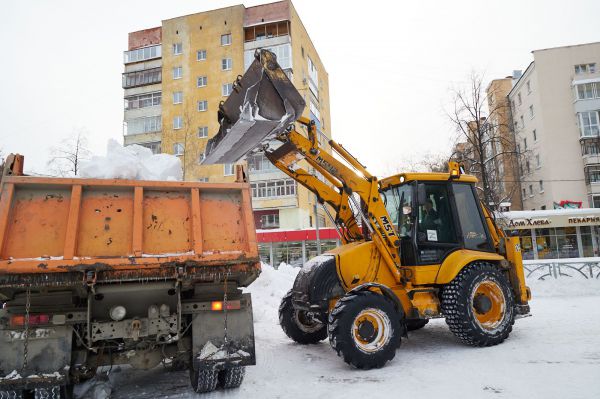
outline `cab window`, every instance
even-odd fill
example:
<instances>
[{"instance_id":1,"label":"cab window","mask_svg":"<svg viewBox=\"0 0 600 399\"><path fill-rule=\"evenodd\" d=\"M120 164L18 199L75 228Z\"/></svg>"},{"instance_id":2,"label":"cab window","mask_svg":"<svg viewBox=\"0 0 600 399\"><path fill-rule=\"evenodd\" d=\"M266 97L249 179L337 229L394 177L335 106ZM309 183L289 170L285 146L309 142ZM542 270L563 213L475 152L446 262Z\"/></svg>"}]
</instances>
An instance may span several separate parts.
<instances>
[{"instance_id":1,"label":"cab window","mask_svg":"<svg viewBox=\"0 0 600 399\"><path fill-rule=\"evenodd\" d=\"M489 241L486 232L475 195L471 185L455 183L453 189L456 202L456 206L463 237L465 248L476 250L483 250L490 249Z\"/></svg>"},{"instance_id":2,"label":"cab window","mask_svg":"<svg viewBox=\"0 0 600 399\"><path fill-rule=\"evenodd\" d=\"M446 184L437 184L425 183L425 190L426 197L425 202L419 205L418 214L418 233L417 237L419 242L438 243L456 243L457 239L452 216L448 191Z\"/></svg>"},{"instance_id":3,"label":"cab window","mask_svg":"<svg viewBox=\"0 0 600 399\"><path fill-rule=\"evenodd\" d=\"M412 209L412 197L413 187L410 183L405 185L392 187L382 192L381 196L392 223L401 238L412 236L412 223L411 219Z\"/></svg>"}]
</instances>

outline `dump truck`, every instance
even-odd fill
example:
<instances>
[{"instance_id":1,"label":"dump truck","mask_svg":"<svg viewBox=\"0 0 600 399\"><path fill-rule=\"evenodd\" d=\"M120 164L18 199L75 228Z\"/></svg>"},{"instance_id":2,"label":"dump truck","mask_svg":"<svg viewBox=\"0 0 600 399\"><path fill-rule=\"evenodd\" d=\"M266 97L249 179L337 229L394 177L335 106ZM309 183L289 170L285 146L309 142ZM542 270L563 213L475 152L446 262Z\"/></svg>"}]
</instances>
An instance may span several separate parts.
<instances>
[{"instance_id":1,"label":"dump truck","mask_svg":"<svg viewBox=\"0 0 600 399\"><path fill-rule=\"evenodd\" d=\"M260 151L281 171L314 193L340 235L343 245L308 261L299 272L292 288L280 303L279 320L284 332L293 340L301 344L312 344L328 338L332 348L349 364L360 369L379 368L394 358L397 349L408 332L422 328L433 318L444 318L450 329L461 342L478 347L500 344L509 336L516 318L530 315L530 289L526 286L518 237L506 237L496 223L493 215L477 197L475 176L467 175L459 164L450 161L448 173L402 173L382 179L377 178L344 147L319 132L315 122L302 116L306 102L278 64L274 53L260 49L246 73L235 81L232 94L220 107L220 132L207 143L209 150L204 163L232 163L249 154ZM401 146L400 137L397 143L379 143ZM376 140L375 135L369 133L369 140Z\"/></svg>"},{"instance_id":2,"label":"dump truck","mask_svg":"<svg viewBox=\"0 0 600 399\"><path fill-rule=\"evenodd\" d=\"M206 183L39 177L23 176L23 156L11 155L7 160L1 183L0 210L0 338L0 398L37 397L69 398L73 384L94 376L98 367L125 364L142 369L149 369L161 363L177 368L189 368L192 387L197 392L210 392L218 387L233 388L242 383L246 366L256 364L251 295L241 291L261 273L248 184L243 182L216 184Z\"/></svg>"}]
</instances>

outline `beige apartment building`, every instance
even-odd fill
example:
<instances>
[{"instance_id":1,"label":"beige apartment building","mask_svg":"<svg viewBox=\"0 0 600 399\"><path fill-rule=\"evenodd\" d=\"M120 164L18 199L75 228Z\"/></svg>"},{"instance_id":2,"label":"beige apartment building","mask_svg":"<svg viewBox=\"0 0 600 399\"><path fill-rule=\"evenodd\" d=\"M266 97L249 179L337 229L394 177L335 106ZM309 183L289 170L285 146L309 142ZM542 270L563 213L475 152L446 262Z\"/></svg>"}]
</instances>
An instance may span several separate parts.
<instances>
[{"instance_id":1,"label":"beige apartment building","mask_svg":"<svg viewBox=\"0 0 600 399\"><path fill-rule=\"evenodd\" d=\"M513 130L519 151L529 155L519 163L523 209L534 210L567 207L600 207L600 152L599 148L600 108L600 42L538 50L533 51L533 61L509 92L508 97L511 105Z\"/></svg>"},{"instance_id":2,"label":"beige apartment building","mask_svg":"<svg viewBox=\"0 0 600 399\"><path fill-rule=\"evenodd\" d=\"M156 152L175 154L181 158L185 180L220 182L233 181L235 166L231 164L219 165L201 165L207 141L218 131L217 111L220 102L225 101L232 89L232 82L248 68L257 49L264 48L274 51L280 64L306 101L304 116L314 119L323 138L331 138L328 75L318 54L291 1L283 1L251 7L239 5L187 15L162 21L161 26L129 33L129 48L125 53L123 83L125 91L124 144L138 144L151 148ZM257 229L311 229L318 223L321 228L330 224L320 208L315 215L314 195L271 165L262 154L246 159L252 188L253 206Z\"/></svg>"}]
</instances>

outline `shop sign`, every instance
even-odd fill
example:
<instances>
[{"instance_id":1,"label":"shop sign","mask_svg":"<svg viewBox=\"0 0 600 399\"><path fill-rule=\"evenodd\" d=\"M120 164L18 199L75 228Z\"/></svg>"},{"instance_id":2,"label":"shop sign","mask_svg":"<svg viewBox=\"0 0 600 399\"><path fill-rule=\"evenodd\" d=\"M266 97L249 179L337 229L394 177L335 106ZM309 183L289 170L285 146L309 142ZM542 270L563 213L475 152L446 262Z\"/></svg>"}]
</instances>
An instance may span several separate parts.
<instances>
[{"instance_id":1,"label":"shop sign","mask_svg":"<svg viewBox=\"0 0 600 399\"><path fill-rule=\"evenodd\" d=\"M571 224L579 224L596 223L600 223L600 216L583 216L581 217L569 217L568 219L568 223Z\"/></svg>"},{"instance_id":2,"label":"shop sign","mask_svg":"<svg viewBox=\"0 0 600 399\"><path fill-rule=\"evenodd\" d=\"M510 220L508 226L511 227L527 227L531 226L533 227L546 225L550 225L551 223L549 219L545 218L525 218L523 219L516 219Z\"/></svg>"}]
</instances>

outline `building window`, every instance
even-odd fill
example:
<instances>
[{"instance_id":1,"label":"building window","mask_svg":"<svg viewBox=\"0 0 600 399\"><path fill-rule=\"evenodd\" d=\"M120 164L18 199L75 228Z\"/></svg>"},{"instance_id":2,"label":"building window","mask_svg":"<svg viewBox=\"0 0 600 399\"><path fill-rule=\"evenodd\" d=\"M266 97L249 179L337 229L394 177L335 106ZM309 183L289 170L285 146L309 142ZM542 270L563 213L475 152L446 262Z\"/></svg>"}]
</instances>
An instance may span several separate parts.
<instances>
[{"instance_id":1,"label":"building window","mask_svg":"<svg viewBox=\"0 0 600 399\"><path fill-rule=\"evenodd\" d=\"M183 101L183 92L179 91L177 92L173 92L173 104L181 104Z\"/></svg>"},{"instance_id":2,"label":"building window","mask_svg":"<svg viewBox=\"0 0 600 399\"><path fill-rule=\"evenodd\" d=\"M221 46L231 45L232 41L231 33L227 34L221 35Z\"/></svg>"},{"instance_id":3,"label":"building window","mask_svg":"<svg viewBox=\"0 0 600 399\"><path fill-rule=\"evenodd\" d=\"M522 105L522 98L521 93L518 93L517 98L518 96L518 105Z\"/></svg>"},{"instance_id":4,"label":"building window","mask_svg":"<svg viewBox=\"0 0 600 399\"><path fill-rule=\"evenodd\" d=\"M157 154L161 153L161 143L160 141L158 142L153 142L143 143L139 143L139 145L149 149L151 150L153 154Z\"/></svg>"},{"instance_id":5,"label":"building window","mask_svg":"<svg viewBox=\"0 0 600 399\"><path fill-rule=\"evenodd\" d=\"M184 147L182 143L174 143L173 146L173 151L174 155L178 156L182 156L184 153Z\"/></svg>"},{"instance_id":6,"label":"building window","mask_svg":"<svg viewBox=\"0 0 600 399\"><path fill-rule=\"evenodd\" d=\"M534 129L532 133L533 133L533 138L534 142L537 141L537 131Z\"/></svg>"},{"instance_id":7,"label":"building window","mask_svg":"<svg viewBox=\"0 0 600 399\"><path fill-rule=\"evenodd\" d=\"M594 88L596 91L596 97L600 97L600 83L593 84L595 83L587 83L585 84L580 84L576 85L576 94L578 100L590 99L594 99Z\"/></svg>"},{"instance_id":8,"label":"building window","mask_svg":"<svg viewBox=\"0 0 600 399\"><path fill-rule=\"evenodd\" d=\"M198 111L202 112L207 111L208 107L208 103L207 100L202 100L198 101Z\"/></svg>"},{"instance_id":9,"label":"building window","mask_svg":"<svg viewBox=\"0 0 600 399\"><path fill-rule=\"evenodd\" d=\"M591 143L586 140L581 143L582 151L582 155L596 155L600 154L599 148L597 143Z\"/></svg>"},{"instance_id":10,"label":"building window","mask_svg":"<svg viewBox=\"0 0 600 399\"><path fill-rule=\"evenodd\" d=\"M183 125L183 120L182 116L175 116L173 120L173 128L176 129L181 129Z\"/></svg>"},{"instance_id":11,"label":"building window","mask_svg":"<svg viewBox=\"0 0 600 399\"><path fill-rule=\"evenodd\" d=\"M278 180L272 180L255 182L251 183L252 195L253 198L265 198L274 197L291 196L296 194L296 184L294 180L290 179L280 179Z\"/></svg>"},{"instance_id":12,"label":"building window","mask_svg":"<svg viewBox=\"0 0 600 399\"><path fill-rule=\"evenodd\" d=\"M524 149L527 150L528 147L527 142L527 138L524 138L524 142L523 140L524 145Z\"/></svg>"},{"instance_id":13,"label":"building window","mask_svg":"<svg viewBox=\"0 0 600 399\"><path fill-rule=\"evenodd\" d=\"M208 136L208 128L207 126L203 126L198 128L198 138L207 138Z\"/></svg>"},{"instance_id":14,"label":"building window","mask_svg":"<svg viewBox=\"0 0 600 399\"><path fill-rule=\"evenodd\" d=\"M595 208L600 208L600 196L596 196L598 195L592 197L592 207Z\"/></svg>"},{"instance_id":15,"label":"building window","mask_svg":"<svg viewBox=\"0 0 600 399\"><path fill-rule=\"evenodd\" d=\"M152 116L150 117L143 117L130 120L126 121L125 125L126 135L139 134L144 133L157 132L161 130L161 116Z\"/></svg>"},{"instance_id":16,"label":"building window","mask_svg":"<svg viewBox=\"0 0 600 399\"><path fill-rule=\"evenodd\" d=\"M530 197L533 197L533 185L529 185L529 193Z\"/></svg>"},{"instance_id":17,"label":"building window","mask_svg":"<svg viewBox=\"0 0 600 399\"><path fill-rule=\"evenodd\" d=\"M123 74L122 85L123 89L136 87L158 83L160 83L162 79L162 68L153 68L149 69L126 73Z\"/></svg>"},{"instance_id":18,"label":"building window","mask_svg":"<svg viewBox=\"0 0 600 399\"><path fill-rule=\"evenodd\" d=\"M161 58L161 45L156 45L124 52L124 62L125 64L129 63L142 61L155 58Z\"/></svg>"},{"instance_id":19,"label":"building window","mask_svg":"<svg viewBox=\"0 0 600 399\"><path fill-rule=\"evenodd\" d=\"M544 189L543 180L539 180L539 192L542 193L544 192Z\"/></svg>"},{"instance_id":20,"label":"building window","mask_svg":"<svg viewBox=\"0 0 600 399\"><path fill-rule=\"evenodd\" d=\"M230 176L235 174L234 168L234 164L231 163L227 164L227 163L223 165L224 167L224 176Z\"/></svg>"},{"instance_id":21,"label":"building window","mask_svg":"<svg viewBox=\"0 0 600 399\"><path fill-rule=\"evenodd\" d=\"M523 198L524 200L526 197L526 189L523 188L522 190Z\"/></svg>"},{"instance_id":22,"label":"building window","mask_svg":"<svg viewBox=\"0 0 600 399\"><path fill-rule=\"evenodd\" d=\"M582 64L576 65L574 66L576 75L577 74L590 73L595 73L596 69L596 65L595 63L592 63L588 64Z\"/></svg>"},{"instance_id":23,"label":"building window","mask_svg":"<svg viewBox=\"0 0 600 399\"><path fill-rule=\"evenodd\" d=\"M232 68L232 59L230 58L223 58L222 61L222 70L231 70Z\"/></svg>"},{"instance_id":24,"label":"building window","mask_svg":"<svg viewBox=\"0 0 600 399\"><path fill-rule=\"evenodd\" d=\"M197 61L202 61L206 60L206 56L207 54L206 50L197 50Z\"/></svg>"},{"instance_id":25,"label":"building window","mask_svg":"<svg viewBox=\"0 0 600 399\"><path fill-rule=\"evenodd\" d=\"M231 84L233 83L222 84L222 95L224 96L228 96L231 94L233 85Z\"/></svg>"},{"instance_id":26,"label":"building window","mask_svg":"<svg viewBox=\"0 0 600 399\"><path fill-rule=\"evenodd\" d=\"M514 131L515 133L518 132L519 128L518 130L518 123L516 120L514 123Z\"/></svg>"},{"instance_id":27,"label":"building window","mask_svg":"<svg viewBox=\"0 0 600 399\"><path fill-rule=\"evenodd\" d=\"M161 91L146 94L142 94L128 97L125 98L125 109L128 110L144 108L148 107L157 106L161 104Z\"/></svg>"},{"instance_id":28,"label":"building window","mask_svg":"<svg viewBox=\"0 0 600 399\"><path fill-rule=\"evenodd\" d=\"M529 108L529 113L531 120L534 116L534 112L533 105L530 105Z\"/></svg>"},{"instance_id":29,"label":"building window","mask_svg":"<svg viewBox=\"0 0 600 399\"><path fill-rule=\"evenodd\" d=\"M536 159L536 167L539 168L541 167L541 162L539 153L538 155L537 153L535 157Z\"/></svg>"},{"instance_id":30,"label":"building window","mask_svg":"<svg viewBox=\"0 0 600 399\"><path fill-rule=\"evenodd\" d=\"M197 180L199 182L209 182L209 178L207 177L198 177Z\"/></svg>"},{"instance_id":31,"label":"building window","mask_svg":"<svg viewBox=\"0 0 600 399\"><path fill-rule=\"evenodd\" d=\"M529 160L526 160L526 171L529 175L530 171L530 164Z\"/></svg>"},{"instance_id":32,"label":"building window","mask_svg":"<svg viewBox=\"0 0 600 399\"><path fill-rule=\"evenodd\" d=\"M319 84L318 75L318 71L316 65L315 65L310 57L307 57L308 61L309 87L310 90L317 99L319 98L318 92Z\"/></svg>"},{"instance_id":33,"label":"building window","mask_svg":"<svg viewBox=\"0 0 600 399\"><path fill-rule=\"evenodd\" d=\"M182 54L182 43L176 43L172 45L173 53L173 55L178 55Z\"/></svg>"},{"instance_id":34,"label":"building window","mask_svg":"<svg viewBox=\"0 0 600 399\"><path fill-rule=\"evenodd\" d=\"M525 126L524 122L524 118L523 115L520 116L521 128L524 128Z\"/></svg>"},{"instance_id":35,"label":"building window","mask_svg":"<svg viewBox=\"0 0 600 399\"><path fill-rule=\"evenodd\" d=\"M201 76L197 78L197 87L203 87L207 86L207 76Z\"/></svg>"},{"instance_id":36,"label":"building window","mask_svg":"<svg viewBox=\"0 0 600 399\"><path fill-rule=\"evenodd\" d=\"M178 79L182 78L182 67L180 66L173 68L173 79Z\"/></svg>"},{"instance_id":37,"label":"building window","mask_svg":"<svg viewBox=\"0 0 600 399\"><path fill-rule=\"evenodd\" d=\"M260 218L260 227L261 229L274 228L279 228L280 224L279 223L279 214L277 213L272 214L261 215Z\"/></svg>"},{"instance_id":38,"label":"building window","mask_svg":"<svg viewBox=\"0 0 600 399\"><path fill-rule=\"evenodd\" d=\"M596 183L600 183L600 165L590 165L585 168L585 172L586 184Z\"/></svg>"},{"instance_id":39,"label":"building window","mask_svg":"<svg viewBox=\"0 0 600 399\"><path fill-rule=\"evenodd\" d=\"M526 83L527 93L530 94L531 92L531 86L530 81L527 81Z\"/></svg>"},{"instance_id":40,"label":"building window","mask_svg":"<svg viewBox=\"0 0 600 399\"><path fill-rule=\"evenodd\" d=\"M250 155L247 158L247 162L249 171L254 172L261 172L274 171L278 170L269 160L263 153L258 153L260 154Z\"/></svg>"},{"instance_id":41,"label":"building window","mask_svg":"<svg viewBox=\"0 0 600 399\"><path fill-rule=\"evenodd\" d=\"M582 137L593 137L598 136L600 129L598 111L592 111L590 112L583 112L579 113L579 117L580 131Z\"/></svg>"}]
</instances>

